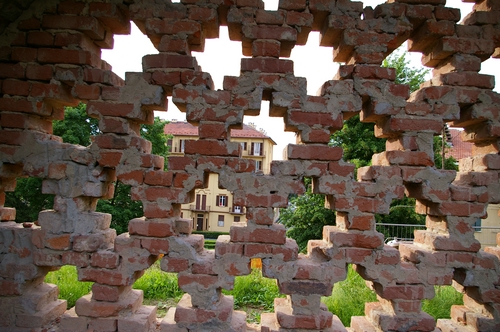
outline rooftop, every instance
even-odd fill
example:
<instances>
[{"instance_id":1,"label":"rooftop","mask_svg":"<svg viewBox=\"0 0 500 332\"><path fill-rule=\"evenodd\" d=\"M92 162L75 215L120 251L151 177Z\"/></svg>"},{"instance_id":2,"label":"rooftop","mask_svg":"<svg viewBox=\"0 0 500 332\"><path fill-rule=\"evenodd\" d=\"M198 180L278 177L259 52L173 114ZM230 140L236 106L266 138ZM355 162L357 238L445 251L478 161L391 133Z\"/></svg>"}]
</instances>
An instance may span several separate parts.
<instances>
[{"instance_id":1,"label":"rooftop","mask_svg":"<svg viewBox=\"0 0 500 332\"><path fill-rule=\"evenodd\" d=\"M172 121L164 127L165 134L169 134L177 136L198 136L198 127L184 121ZM275 144L271 137L268 136L251 125L243 124L243 129L231 129L230 134L232 138L257 138L270 139Z\"/></svg>"}]
</instances>

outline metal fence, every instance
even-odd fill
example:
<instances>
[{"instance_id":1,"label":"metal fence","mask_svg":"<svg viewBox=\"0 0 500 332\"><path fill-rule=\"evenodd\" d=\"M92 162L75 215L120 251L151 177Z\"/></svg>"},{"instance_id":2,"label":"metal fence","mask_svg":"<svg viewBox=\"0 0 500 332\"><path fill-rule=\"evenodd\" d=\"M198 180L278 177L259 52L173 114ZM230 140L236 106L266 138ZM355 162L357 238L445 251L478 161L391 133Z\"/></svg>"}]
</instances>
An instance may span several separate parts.
<instances>
[{"instance_id":1,"label":"metal fence","mask_svg":"<svg viewBox=\"0 0 500 332\"><path fill-rule=\"evenodd\" d=\"M415 230L423 230L427 227L425 225L407 224L376 223L376 230L384 235L385 242L396 247L401 243L409 243L413 242ZM481 244L483 248L487 246L496 246L496 239L497 233L500 233L500 226L473 226L475 231L474 236Z\"/></svg>"}]
</instances>

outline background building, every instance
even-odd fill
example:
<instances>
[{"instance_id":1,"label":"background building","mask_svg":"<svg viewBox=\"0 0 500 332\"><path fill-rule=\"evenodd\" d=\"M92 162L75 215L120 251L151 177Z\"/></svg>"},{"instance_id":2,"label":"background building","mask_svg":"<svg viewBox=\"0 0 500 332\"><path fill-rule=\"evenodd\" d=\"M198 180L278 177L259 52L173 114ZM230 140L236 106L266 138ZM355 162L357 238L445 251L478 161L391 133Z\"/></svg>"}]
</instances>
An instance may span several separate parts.
<instances>
[{"instance_id":1,"label":"background building","mask_svg":"<svg viewBox=\"0 0 500 332\"><path fill-rule=\"evenodd\" d=\"M182 217L193 220L193 229L199 230L228 232L233 222L246 222L246 210L244 206L237 206L233 204L233 197L232 193L224 189L219 188L218 183L218 174L210 174L207 188L197 189L195 193L195 201L189 204L182 204ZM273 148L276 143L262 131L257 130L252 124L248 125L244 124L242 129L231 129L231 141L241 143L241 158L250 159L255 160L257 172L261 172L264 174L269 174L273 153ZM170 155L183 155L186 140L198 140L198 127L192 125L186 122L173 121L165 126L164 132L173 136L167 143L170 147Z\"/></svg>"}]
</instances>

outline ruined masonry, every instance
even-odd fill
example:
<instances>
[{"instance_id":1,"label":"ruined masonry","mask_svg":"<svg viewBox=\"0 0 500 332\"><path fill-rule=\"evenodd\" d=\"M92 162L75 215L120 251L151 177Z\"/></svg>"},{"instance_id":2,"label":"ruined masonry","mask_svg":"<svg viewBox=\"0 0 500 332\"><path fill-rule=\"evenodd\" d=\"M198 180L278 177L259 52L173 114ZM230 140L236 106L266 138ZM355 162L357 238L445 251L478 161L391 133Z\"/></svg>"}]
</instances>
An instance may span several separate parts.
<instances>
[{"instance_id":1,"label":"ruined masonry","mask_svg":"<svg viewBox=\"0 0 500 332\"><path fill-rule=\"evenodd\" d=\"M43 331L43 327L58 317L58 331L146 331L154 329L165 332L210 331L246 331L246 313L234 310L233 297L222 295L220 290L232 288L235 276L250 274L250 258L262 258L264 276L275 279L286 298L275 300L274 313L262 315L260 331L500 331L500 246L480 250L471 225L485 214L487 203L500 203L499 177L500 163L500 96L494 91L494 76L479 73L482 61L500 55L500 0L477 0L472 13L462 13L444 0L393 0L373 8L348 0L280 0L278 11L266 11L261 0L182 0L179 4L161 0L121 0L98 1L19 0L2 2L0 53L0 331ZM236 204L247 207L247 226L233 226L229 236L219 236L215 250L204 250L203 236L191 234L191 221L180 218L180 204L192 202L194 190L203 187L208 173L218 173L220 186L234 193ZM283 118L285 131L297 132L297 142L286 147L287 160L273 162L271 174L256 176L254 161L239 159L239 144L230 142L229 129L241 127L245 115L259 115L262 100L270 101L270 115ZM337 211L337 226L324 227L323 238L308 242L307 254L299 254L295 240L286 238L284 226L273 223L273 209L287 206L288 195L304 193L303 178L312 177L315 193L324 194L329 207ZM153 122L153 111L165 111L167 96L185 113L187 121L199 127L200 141L186 141L185 156L165 160L151 153L151 143L139 137L139 124ZM354 166L342 160L342 148L328 146L330 134L340 129L344 120L358 113L362 121L376 123L376 137L387 138L386 151L373 156L372 166L360 168L354 178ZM295 45L304 45L311 31L321 32L320 46L332 48L333 61L343 63L315 96L307 95L305 78L294 77L293 62L286 59ZM405 194L417 199L417 212L426 215L426 229L415 233L415 243L395 249L384 245L383 235L375 231L375 214L388 213L391 201ZM334 284L346 278L346 269L351 263L377 295L379 301L365 305L365 316L353 317L348 329L320 303L320 297L330 295ZM215 90L209 73L203 72L190 51L203 51L206 38L218 38L220 25L227 25L231 40L242 42L241 76L225 78L222 90ZM154 43L159 53L144 56L142 73L128 73L124 82L100 56L102 48L112 48L114 34L129 34L132 20ZM164 271L176 273L185 297L160 320L156 319L156 307L143 305L143 293L130 287L158 258ZM53 210L40 211L38 224L30 228L13 222L16 210L5 205L5 192L13 191L18 177L43 178L43 192L56 195ZM112 197L115 179L132 186L133 199L143 201L144 217L129 221L129 233L118 236L110 226L111 215L94 212L98 199ZM86 102L88 115L99 120L100 133L89 147L67 144L52 134L52 121L63 119L65 106L72 106ZM464 129L462 139L474 143L473 156L462 160L459 172L436 169L433 164L433 135L439 135L444 123ZM395 84L395 69L381 67L382 60L407 40L409 51L422 53L422 63L432 69L432 78L410 95L408 86ZM57 300L58 287L43 282L45 274L64 265L77 266L79 280L94 282L91 293L79 299L75 307L67 311L65 301ZM451 319L436 321L421 310L423 300L434 297L434 285L452 285L464 294L464 305L451 308Z\"/></svg>"}]
</instances>

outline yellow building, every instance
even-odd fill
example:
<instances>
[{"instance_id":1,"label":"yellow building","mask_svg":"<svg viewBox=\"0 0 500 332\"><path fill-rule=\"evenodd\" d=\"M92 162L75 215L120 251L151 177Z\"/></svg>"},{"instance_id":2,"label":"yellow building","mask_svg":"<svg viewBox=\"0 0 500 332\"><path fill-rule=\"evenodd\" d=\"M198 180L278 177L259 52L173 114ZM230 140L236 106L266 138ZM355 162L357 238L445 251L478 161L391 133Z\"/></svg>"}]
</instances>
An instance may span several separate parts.
<instances>
[{"instance_id":1,"label":"yellow building","mask_svg":"<svg viewBox=\"0 0 500 332\"><path fill-rule=\"evenodd\" d=\"M246 222L246 210L244 206L237 206L233 204L233 197L232 193L224 189L218 188L218 174L210 174L207 188L196 190L194 202L182 205L182 217L193 220L193 229L201 231L212 231L229 232L230 226L235 222ZM273 155L273 148L276 143L264 133L258 130L252 125L244 124L242 129L231 129L231 141L240 143L242 148L241 151L241 158L256 160L256 170L265 174L270 174L270 166ZM170 149L170 155L183 155L186 140L198 140L198 127L192 125L186 122L181 122L173 121L165 126L164 133L174 136L168 142Z\"/></svg>"}]
</instances>

